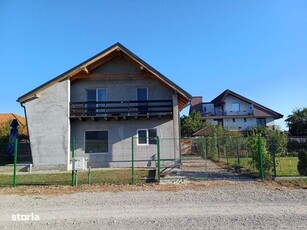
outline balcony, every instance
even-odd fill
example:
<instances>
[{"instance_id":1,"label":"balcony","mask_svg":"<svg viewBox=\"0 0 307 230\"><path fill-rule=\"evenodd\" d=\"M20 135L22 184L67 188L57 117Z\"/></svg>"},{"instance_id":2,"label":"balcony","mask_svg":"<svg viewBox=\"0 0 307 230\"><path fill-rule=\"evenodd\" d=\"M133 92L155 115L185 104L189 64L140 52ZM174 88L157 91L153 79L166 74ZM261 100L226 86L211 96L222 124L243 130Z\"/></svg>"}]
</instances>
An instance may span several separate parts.
<instances>
[{"instance_id":1,"label":"balcony","mask_svg":"<svg viewBox=\"0 0 307 230\"><path fill-rule=\"evenodd\" d=\"M225 118L230 117L228 118L237 117L252 117L254 115L254 111L253 110L249 110L249 111L244 110L242 111L223 111L225 112L220 111L216 111L216 113L206 112L202 113L202 116L208 118Z\"/></svg>"},{"instance_id":2,"label":"balcony","mask_svg":"<svg viewBox=\"0 0 307 230\"><path fill-rule=\"evenodd\" d=\"M119 119L119 118L126 119L129 117L133 117L136 119L139 117L148 117L155 116L159 117L164 116L168 116L173 114L173 107L172 100L139 100L135 101L97 101L75 102L70 102L70 118L85 119L89 118L95 120L99 119L103 119L107 120L112 118Z\"/></svg>"}]
</instances>

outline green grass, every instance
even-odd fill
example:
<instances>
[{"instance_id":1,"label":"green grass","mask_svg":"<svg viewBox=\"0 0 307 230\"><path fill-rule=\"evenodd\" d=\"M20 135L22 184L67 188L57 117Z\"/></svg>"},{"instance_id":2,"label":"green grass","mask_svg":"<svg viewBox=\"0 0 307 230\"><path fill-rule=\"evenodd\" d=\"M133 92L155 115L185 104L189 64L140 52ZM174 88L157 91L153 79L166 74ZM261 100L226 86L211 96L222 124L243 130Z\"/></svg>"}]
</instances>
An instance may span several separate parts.
<instances>
[{"instance_id":1,"label":"green grass","mask_svg":"<svg viewBox=\"0 0 307 230\"><path fill-rule=\"evenodd\" d=\"M299 176L299 173L297 169L298 159L298 157L279 157L275 159L277 164L276 169L277 176Z\"/></svg>"},{"instance_id":2,"label":"green grass","mask_svg":"<svg viewBox=\"0 0 307 230\"><path fill-rule=\"evenodd\" d=\"M17 185L71 185L71 172L63 173L41 174L34 173L24 174L17 173ZM109 169L105 170L103 169L101 170L92 170L91 174L91 184L130 184L132 176L130 169ZM149 170L135 169L135 184L142 184L146 182L143 178L147 178ZM8 175L0 174L0 186L12 186L13 177L12 175ZM88 184L88 171L78 172L78 184Z\"/></svg>"},{"instance_id":3,"label":"green grass","mask_svg":"<svg viewBox=\"0 0 307 230\"><path fill-rule=\"evenodd\" d=\"M299 173L297 169L298 158L296 157L277 157L276 160L277 165L276 168L276 172L277 176L281 177L282 176L299 176ZM246 168L253 172L257 169L251 165L250 164L251 158L247 157L240 158L240 164L238 164L238 162L237 157L233 156L227 158L225 157L221 158L220 161L233 167L241 167Z\"/></svg>"}]
</instances>

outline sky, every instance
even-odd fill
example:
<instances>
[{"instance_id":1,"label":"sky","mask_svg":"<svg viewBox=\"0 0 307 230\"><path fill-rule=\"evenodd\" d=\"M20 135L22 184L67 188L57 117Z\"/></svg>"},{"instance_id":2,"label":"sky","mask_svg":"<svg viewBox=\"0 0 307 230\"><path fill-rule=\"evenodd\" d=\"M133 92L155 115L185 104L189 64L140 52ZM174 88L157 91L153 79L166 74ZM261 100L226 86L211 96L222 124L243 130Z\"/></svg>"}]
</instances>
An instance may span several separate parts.
<instances>
[{"instance_id":1,"label":"sky","mask_svg":"<svg viewBox=\"0 0 307 230\"><path fill-rule=\"evenodd\" d=\"M138 56L193 96L203 96L203 101L210 101L224 91L228 89L284 115L284 119L275 120L275 124L286 130L284 120L294 109L307 107L307 1L292 0L286 1L224 0L199 0L130 1L102 0L98 1L90 0L83 1L73 0L0 0L0 113L16 113L24 116L23 108L16 102L17 98L84 61L117 42L122 44ZM185 109L181 114L186 114L189 109Z\"/></svg>"}]
</instances>

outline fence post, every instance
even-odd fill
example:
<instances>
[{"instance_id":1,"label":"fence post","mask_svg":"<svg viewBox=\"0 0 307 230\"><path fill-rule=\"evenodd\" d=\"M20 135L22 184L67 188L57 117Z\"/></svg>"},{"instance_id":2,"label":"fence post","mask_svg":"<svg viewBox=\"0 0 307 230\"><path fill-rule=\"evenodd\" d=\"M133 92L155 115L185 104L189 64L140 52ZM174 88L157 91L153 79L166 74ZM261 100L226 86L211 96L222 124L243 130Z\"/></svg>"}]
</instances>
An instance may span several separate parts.
<instances>
[{"instance_id":1,"label":"fence post","mask_svg":"<svg viewBox=\"0 0 307 230\"><path fill-rule=\"evenodd\" d=\"M160 140L158 136L157 137L157 158L158 162L157 169L157 178L158 176L157 180L159 184L160 182Z\"/></svg>"},{"instance_id":2,"label":"fence post","mask_svg":"<svg viewBox=\"0 0 307 230\"><path fill-rule=\"evenodd\" d=\"M14 144L14 166L13 181L13 187L16 187L16 168L17 160L18 144L18 139L15 139Z\"/></svg>"},{"instance_id":3,"label":"fence post","mask_svg":"<svg viewBox=\"0 0 307 230\"><path fill-rule=\"evenodd\" d=\"M262 138L260 132L258 135L258 146L259 162L260 177L263 181L264 177L264 170L263 166L262 153Z\"/></svg>"},{"instance_id":4,"label":"fence post","mask_svg":"<svg viewBox=\"0 0 307 230\"><path fill-rule=\"evenodd\" d=\"M239 168L239 173L241 171L240 168L240 159L239 146L238 137L236 137L236 143L237 157L237 161Z\"/></svg>"},{"instance_id":5,"label":"fence post","mask_svg":"<svg viewBox=\"0 0 307 230\"><path fill-rule=\"evenodd\" d=\"M273 139L271 144L272 148L272 152L273 162L274 178L274 180L277 176L276 167L276 159L274 145L274 139Z\"/></svg>"},{"instance_id":6,"label":"fence post","mask_svg":"<svg viewBox=\"0 0 307 230\"><path fill-rule=\"evenodd\" d=\"M207 139L203 138L203 144L204 142L203 149L204 154L205 166L205 177L207 178L208 177L207 162L207 155L206 148L207 148L206 144L206 140Z\"/></svg>"},{"instance_id":7,"label":"fence post","mask_svg":"<svg viewBox=\"0 0 307 230\"><path fill-rule=\"evenodd\" d=\"M88 185L92 184L91 183L91 166L89 166L88 171Z\"/></svg>"},{"instance_id":8,"label":"fence post","mask_svg":"<svg viewBox=\"0 0 307 230\"><path fill-rule=\"evenodd\" d=\"M135 184L135 180L134 175L135 174L134 167L134 160L135 162L134 155L134 136L132 136L131 139L131 151L132 157L131 162L132 160L131 164L132 163L131 167L132 171L131 174L132 172L131 179L131 184L133 185Z\"/></svg>"},{"instance_id":9,"label":"fence post","mask_svg":"<svg viewBox=\"0 0 307 230\"><path fill-rule=\"evenodd\" d=\"M230 143L230 141L228 141L229 136L228 138L227 136L226 141L226 150L225 154L226 160L226 165L229 166L229 164L228 153L227 153L230 148L229 149L230 145L229 147ZM227 167L228 172L229 171L229 167Z\"/></svg>"},{"instance_id":10,"label":"fence post","mask_svg":"<svg viewBox=\"0 0 307 230\"><path fill-rule=\"evenodd\" d=\"M72 181L72 186L76 185L75 184L75 139L73 136L71 144L72 156L72 160L71 158L72 162L72 179L71 177Z\"/></svg>"}]
</instances>

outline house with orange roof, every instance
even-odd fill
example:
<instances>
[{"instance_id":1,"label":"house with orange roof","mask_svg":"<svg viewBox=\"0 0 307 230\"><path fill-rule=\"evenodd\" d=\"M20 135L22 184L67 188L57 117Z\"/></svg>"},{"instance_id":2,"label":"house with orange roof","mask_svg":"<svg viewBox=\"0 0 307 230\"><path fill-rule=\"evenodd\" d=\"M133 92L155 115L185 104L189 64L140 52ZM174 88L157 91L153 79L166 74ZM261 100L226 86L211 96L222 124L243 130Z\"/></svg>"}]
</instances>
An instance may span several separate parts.
<instances>
[{"instance_id":1,"label":"house with orange roof","mask_svg":"<svg viewBox=\"0 0 307 230\"><path fill-rule=\"evenodd\" d=\"M19 129L20 133L19 134L24 136L28 136L27 130L26 121L25 117L19 115L14 113L2 113L4 114L0 114L0 137L2 134L2 130L6 125L11 123L13 119L16 119L19 125Z\"/></svg>"}]
</instances>

